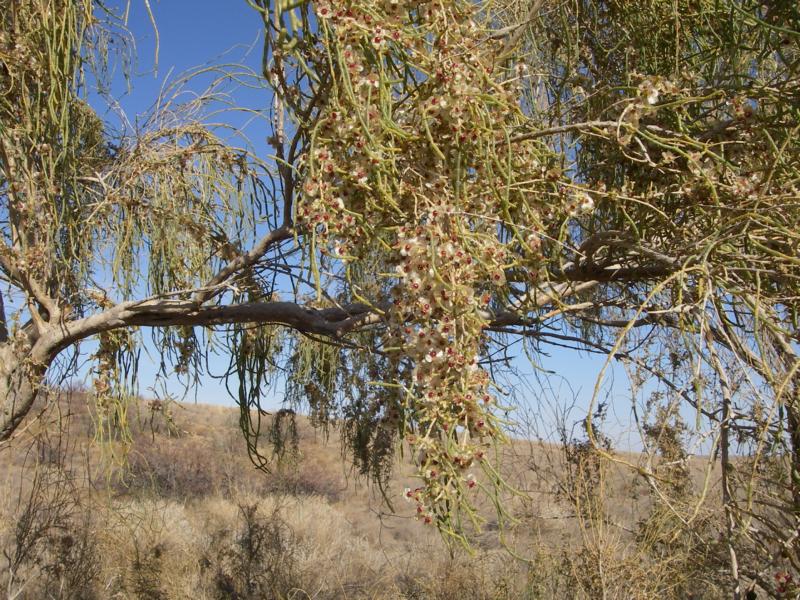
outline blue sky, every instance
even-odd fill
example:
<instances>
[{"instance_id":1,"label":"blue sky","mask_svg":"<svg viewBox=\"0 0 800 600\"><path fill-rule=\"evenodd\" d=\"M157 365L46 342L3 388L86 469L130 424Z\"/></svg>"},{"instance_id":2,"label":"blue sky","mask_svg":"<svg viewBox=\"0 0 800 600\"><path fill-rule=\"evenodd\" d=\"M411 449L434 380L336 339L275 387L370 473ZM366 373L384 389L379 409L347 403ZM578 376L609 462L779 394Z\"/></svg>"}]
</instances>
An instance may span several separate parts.
<instances>
[{"instance_id":1,"label":"blue sky","mask_svg":"<svg viewBox=\"0 0 800 600\"><path fill-rule=\"evenodd\" d=\"M175 81L184 73L202 66L240 63L260 73L262 24L259 14L243 0L203 0L188 2L184 0L151 0L149 5L157 27L156 34L145 0L132 0L128 6L124 0L109 4L119 14L124 14L127 5L127 26L135 42L135 60L127 80L123 75L121 66L117 66L111 84L111 96L118 104L131 128L143 123L163 89ZM157 382L156 374L160 360L156 348L146 342L140 361L139 384L141 394L150 398L155 392L182 397L184 386L175 378ZM213 404L234 404L224 385L216 378L204 377L200 385L190 391L187 399ZM227 113L220 116L219 121L238 127L246 126L245 134L259 152L266 153L266 130L262 124L252 122L252 118L237 114ZM267 109L271 100L266 90L240 86L230 88L232 103L256 109ZM120 126L121 121L116 108L110 108L105 100L96 94L90 94L90 101L113 126ZM211 358L210 371L223 373L229 364L226 357ZM201 91L208 82L208 78L199 78L184 92ZM230 143L241 144L244 140L231 138ZM149 332L144 331L144 339L149 340Z\"/></svg>"},{"instance_id":2,"label":"blue sky","mask_svg":"<svg viewBox=\"0 0 800 600\"><path fill-rule=\"evenodd\" d=\"M260 16L243 0L149 0L158 29L158 64L156 69L156 35L146 8L146 0L131 0L128 27L136 41L137 59L129 92L123 77L115 76L112 92L132 124L138 116L147 112L164 84L187 70L203 64L241 62L260 72L262 26ZM551 389L541 385L526 358L516 361L525 376L518 388L518 397L528 399L527 410L538 416L541 435L553 430L555 407L575 405L566 422L573 423L583 418L605 358L552 347L548 356L538 356L541 369L557 372L560 376L552 379ZM600 398L609 400L609 426L624 447L637 447L636 436L625 441L625 423L631 423L628 385L623 371L615 366L607 375L605 391ZM197 390L187 397L202 403L234 404L223 385L213 378L204 378ZM140 375L140 390L143 395L152 397L158 359L154 348L149 344L143 353ZM233 102L267 110L270 100L268 91L240 88L233 91ZM266 127L251 122L246 133L258 150L266 153ZM182 390L177 381L166 380L167 393L179 395ZM212 371L223 372L228 361L221 357L211 362ZM226 121L237 126L245 122L238 117L227 115ZM279 400L279 390L266 403L275 407ZM95 95L93 101L98 109L103 105ZM105 115L112 123L116 118L109 112Z\"/></svg>"},{"instance_id":3,"label":"blue sky","mask_svg":"<svg viewBox=\"0 0 800 600\"><path fill-rule=\"evenodd\" d=\"M131 0L127 12L127 26L135 41L135 61L129 86L122 74L122 69L118 68L113 79L112 94L131 122L152 109L154 102L163 88L174 82L185 72L207 65L242 64L256 72L261 71L262 29L260 15L243 0L200 0L188 2L184 0L148 0L158 31L157 35L147 9L147 0ZM233 101L242 106L264 110L269 106L270 96L266 89L255 90L240 86L230 88ZM247 133L261 133L260 137L252 136L259 149L266 151L266 137L263 129L259 132L252 128ZM197 78L187 92L192 90L201 91L209 78ZM246 119L227 114L223 119L230 124L243 124ZM116 13L125 14L126 0L117 0ZM114 122L113 110L105 114ZM98 108L104 105L96 98Z\"/></svg>"}]
</instances>

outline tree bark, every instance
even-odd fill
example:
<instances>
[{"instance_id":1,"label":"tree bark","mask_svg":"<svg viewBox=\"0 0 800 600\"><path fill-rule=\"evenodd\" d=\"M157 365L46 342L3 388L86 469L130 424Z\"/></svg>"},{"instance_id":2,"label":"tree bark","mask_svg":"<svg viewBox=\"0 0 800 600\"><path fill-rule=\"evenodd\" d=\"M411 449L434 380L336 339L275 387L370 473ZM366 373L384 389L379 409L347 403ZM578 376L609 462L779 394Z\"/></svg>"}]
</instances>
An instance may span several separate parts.
<instances>
[{"instance_id":1,"label":"tree bark","mask_svg":"<svg viewBox=\"0 0 800 600\"><path fill-rule=\"evenodd\" d=\"M49 360L43 360L39 353L31 351L20 356L19 350L13 347L11 343L0 344L0 442L8 440L29 412L43 384Z\"/></svg>"},{"instance_id":2,"label":"tree bark","mask_svg":"<svg viewBox=\"0 0 800 600\"><path fill-rule=\"evenodd\" d=\"M162 327L178 325L205 326L239 323L276 323L303 332L339 339L353 329L378 321L380 317L370 306L357 303L342 307L315 309L288 302L269 302L222 306L215 305L198 307L194 301L170 300L149 300L122 303L86 318L45 326L44 330L37 330L28 341L18 339L10 342L0 343L0 443L10 438L30 411L39 391L44 386L47 369L60 352L76 343L99 333L127 327Z\"/></svg>"},{"instance_id":3,"label":"tree bark","mask_svg":"<svg viewBox=\"0 0 800 600\"><path fill-rule=\"evenodd\" d=\"M5 344L8 340L8 330L5 309L3 295L0 291L0 344Z\"/></svg>"}]
</instances>

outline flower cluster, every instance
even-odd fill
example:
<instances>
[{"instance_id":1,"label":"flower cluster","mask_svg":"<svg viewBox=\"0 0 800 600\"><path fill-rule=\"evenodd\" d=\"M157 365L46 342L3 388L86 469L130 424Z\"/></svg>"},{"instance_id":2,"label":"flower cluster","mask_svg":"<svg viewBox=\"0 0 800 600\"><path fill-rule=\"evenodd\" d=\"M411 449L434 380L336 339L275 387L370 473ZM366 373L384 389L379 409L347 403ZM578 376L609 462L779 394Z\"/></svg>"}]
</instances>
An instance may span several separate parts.
<instances>
[{"instance_id":1,"label":"flower cluster","mask_svg":"<svg viewBox=\"0 0 800 600\"><path fill-rule=\"evenodd\" d=\"M373 0L337 3L321 0L315 5L329 65L333 65L334 81L305 159L306 173L295 216L321 251L346 261L357 260L366 240L378 237L390 245L395 272L386 275L393 280L386 351L394 354L405 389L406 441L414 448L422 485L405 496L416 503L419 519L441 525L477 484L469 469L482 463L489 446L503 437L489 374L479 365L493 303L500 297L511 273L527 273L534 279L541 263L542 242L539 225L561 200L555 179L545 169L550 156L544 146L531 140L509 145L509 133L520 120L518 72L499 69L502 41L492 39L478 21L475 3L465 1ZM586 194L576 197L575 213L592 210L592 199ZM513 181L518 173L526 174L523 182Z\"/></svg>"}]
</instances>

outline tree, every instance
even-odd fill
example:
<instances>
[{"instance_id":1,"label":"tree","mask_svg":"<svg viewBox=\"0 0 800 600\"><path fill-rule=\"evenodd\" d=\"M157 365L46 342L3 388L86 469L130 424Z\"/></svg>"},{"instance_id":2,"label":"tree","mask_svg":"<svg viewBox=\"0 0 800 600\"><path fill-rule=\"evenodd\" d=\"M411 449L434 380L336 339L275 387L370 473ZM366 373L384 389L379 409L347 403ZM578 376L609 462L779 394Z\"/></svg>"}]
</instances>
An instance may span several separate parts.
<instances>
[{"instance_id":1,"label":"tree","mask_svg":"<svg viewBox=\"0 0 800 600\"><path fill-rule=\"evenodd\" d=\"M94 395L110 420L133 367L138 330L149 328L178 371L199 372L206 354L223 346L230 354L251 453L258 457L259 394L285 368L288 398L306 402L317 420L337 419L360 467L380 480L398 443L413 446L422 484L406 494L418 503L420 519L460 536L460 515L471 515L472 471L484 470L489 491L503 485L485 455L504 435L501 349L521 338L534 355L550 343L603 354L630 367L636 382L652 386L663 425L690 405L722 465L722 501L731 579L763 582L777 547L794 570L800 568L800 361L798 357L798 144L800 11L792 3L727 0L533 2L382 0L296 2L249 0L265 24L263 79L273 91L269 137L275 155L267 158L224 144L202 117L211 95L180 107L170 104L139 135L116 138L85 100L87 67L102 75L115 18L102 4L88 0L4 1L0 19L0 201L2 278L16 300L9 320L0 319L0 440L13 435L59 364L69 374L80 340L98 338ZM625 462L599 443L590 413L586 421L588 440L606 459ZM665 479L652 461L638 470L656 491ZM649 423L643 441L661 439ZM748 460L733 460L734 440Z\"/></svg>"}]
</instances>

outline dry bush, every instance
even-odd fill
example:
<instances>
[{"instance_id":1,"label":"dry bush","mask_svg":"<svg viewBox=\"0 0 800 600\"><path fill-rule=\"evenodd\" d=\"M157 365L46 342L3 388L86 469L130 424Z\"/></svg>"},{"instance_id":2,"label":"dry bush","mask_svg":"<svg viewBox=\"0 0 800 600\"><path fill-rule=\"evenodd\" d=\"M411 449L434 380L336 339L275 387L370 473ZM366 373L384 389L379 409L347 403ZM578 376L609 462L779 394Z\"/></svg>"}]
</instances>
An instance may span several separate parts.
<instances>
[{"instance_id":1,"label":"dry bush","mask_svg":"<svg viewBox=\"0 0 800 600\"><path fill-rule=\"evenodd\" d=\"M202 589L198 561L199 556L207 542L202 529L196 527L186 506L170 501L140 499L117 503L107 502L103 508L103 517L106 524L101 542L103 549L102 579L108 583L109 597L156 599L199 597L193 594Z\"/></svg>"},{"instance_id":2,"label":"dry bush","mask_svg":"<svg viewBox=\"0 0 800 600\"><path fill-rule=\"evenodd\" d=\"M232 538L225 528L214 533L212 545L212 556L201 558L201 566L210 572L214 590L220 599L233 598L245 600L273 597L280 598L289 596L298 583L295 555L297 551L293 530L288 527L276 506L267 514L256 504L239 503L239 509L238 529Z\"/></svg>"},{"instance_id":3,"label":"dry bush","mask_svg":"<svg viewBox=\"0 0 800 600\"><path fill-rule=\"evenodd\" d=\"M9 598L27 598L88 599L97 597L94 590L99 574L97 558L99 553L95 540L96 525L90 517L89 507L84 503L73 473L62 468L36 464L30 479L19 482L19 494L15 502L7 497L3 507L0 534L0 546L4 560L0 574L0 588L5 589Z\"/></svg>"},{"instance_id":4,"label":"dry bush","mask_svg":"<svg viewBox=\"0 0 800 600\"><path fill-rule=\"evenodd\" d=\"M178 499L194 499L217 495L228 497L243 493L254 494L288 494L300 496L321 496L333 502L338 501L346 487L342 474L342 465L329 447L313 453L308 457L298 453L290 453L268 465L265 470L256 469L247 457L237 420L231 418L230 412L220 412L210 407L202 407L199 412L208 414L197 415L198 408L181 406L182 410L169 419L169 427L163 426L158 419L146 419L136 436L125 463L118 473L114 487L115 492Z\"/></svg>"},{"instance_id":5,"label":"dry bush","mask_svg":"<svg viewBox=\"0 0 800 600\"><path fill-rule=\"evenodd\" d=\"M325 467L311 461L303 461L297 465L282 467L267 476L264 483L263 491L272 494L290 494L296 496L318 496L332 502L340 500L346 486Z\"/></svg>"},{"instance_id":6,"label":"dry bush","mask_svg":"<svg viewBox=\"0 0 800 600\"><path fill-rule=\"evenodd\" d=\"M499 552L478 555L473 558L442 559L435 561L427 571L404 573L395 578L401 598L420 599L435 598L441 600L507 600L528 597L526 593L525 569Z\"/></svg>"},{"instance_id":7,"label":"dry bush","mask_svg":"<svg viewBox=\"0 0 800 600\"><path fill-rule=\"evenodd\" d=\"M134 493L150 492L159 497L170 498L195 498L213 494L219 491L217 487L224 484L227 479L222 470L224 462L216 457L215 449L211 447L203 440L193 437L181 440L161 439L156 442L138 443L130 452L125 470L120 479L118 489Z\"/></svg>"},{"instance_id":8,"label":"dry bush","mask_svg":"<svg viewBox=\"0 0 800 600\"><path fill-rule=\"evenodd\" d=\"M436 537L387 535L360 511L360 522L349 520L359 512L356 506L331 502L322 496L262 495L244 494L233 499L211 494L188 502L132 497L94 504L95 522L104 524L92 530L88 523L74 543L76 549L89 540L95 541L89 552L65 554L51 536L47 566L32 568L26 565L29 580L35 571L40 579L25 598L38 598L57 589L76 590L54 598L137 598L150 600L188 598L306 598L437 599L496 600L516 598L654 598L720 597L704 578L709 575L703 560L691 566L692 546L667 546L669 522L657 522L655 516L643 523L640 540L613 531L600 519L584 523L582 535L563 539L536 536L521 523L514 532L529 562L517 561L503 548L481 550L471 556L462 552L451 558ZM406 521L397 531L419 526ZM659 532L664 541L656 545L653 532ZM80 510L74 509L74 522L80 524ZM88 570L83 563L89 556L93 562ZM80 580L84 588L73 587Z\"/></svg>"}]
</instances>

